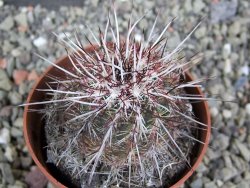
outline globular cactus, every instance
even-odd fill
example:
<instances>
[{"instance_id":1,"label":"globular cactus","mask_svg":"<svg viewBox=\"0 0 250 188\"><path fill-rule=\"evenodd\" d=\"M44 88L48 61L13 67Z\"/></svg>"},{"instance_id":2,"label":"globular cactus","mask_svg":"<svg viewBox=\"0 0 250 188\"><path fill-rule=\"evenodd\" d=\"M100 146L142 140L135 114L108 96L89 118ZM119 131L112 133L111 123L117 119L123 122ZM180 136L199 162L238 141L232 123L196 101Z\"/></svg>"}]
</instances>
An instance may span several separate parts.
<instances>
[{"instance_id":1,"label":"globular cactus","mask_svg":"<svg viewBox=\"0 0 250 188\"><path fill-rule=\"evenodd\" d=\"M59 38L67 49L70 68L66 69L59 66L40 56L46 61L52 64L64 73L62 77L53 77L53 81L48 84L50 89L39 89L48 93L49 100L38 102L45 105L44 115L46 123L45 127L47 146L48 163L54 163L65 175L70 177L72 182L79 187L159 187L164 184L168 184L181 170L190 165L190 152L195 142L198 128L207 126L194 119L189 99L205 99L200 96L188 95L185 91L185 87L200 87L199 82L203 80L185 82L184 71L192 66L192 61L186 62L184 58L179 56L179 52L184 43L199 25L199 23L177 47L170 51L166 49L167 39L163 36L171 25L172 21L164 27L163 31L157 35L155 31L157 17L147 36L142 37L140 41L135 41L135 28L142 18L138 19L133 25L129 19L127 34L123 39L120 33L115 7L113 19L108 19L105 29L97 35L89 29L94 40L89 42L92 50L85 50L76 32L75 40L68 38ZM108 36L111 36L111 40L107 40Z\"/></svg>"}]
</instances>

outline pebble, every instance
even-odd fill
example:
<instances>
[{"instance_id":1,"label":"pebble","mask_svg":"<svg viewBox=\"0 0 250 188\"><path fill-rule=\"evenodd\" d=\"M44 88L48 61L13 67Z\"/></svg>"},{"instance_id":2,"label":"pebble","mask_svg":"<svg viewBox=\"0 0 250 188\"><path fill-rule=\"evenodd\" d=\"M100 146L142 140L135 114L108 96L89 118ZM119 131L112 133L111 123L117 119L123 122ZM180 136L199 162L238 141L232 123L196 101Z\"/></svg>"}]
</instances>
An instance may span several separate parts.
<instances>
[{"instance_id":1,"label":"pebble","mask_svg":"<svg viewBox=\"0 0 250 188\"><path fill-rule=\"evenodd\" d=\"M240 76L236 81L236 83L234 85L235 90L237 91L243 88L248 82L248 77L246 76Z\"/></svg>"},{"instance_id":2,"label":"pebble","mask_svg":"<svg viewBox=\"0 0 250 188\"><path fill-rule=\"evenodd\" d=\"M0 89L7 91L10 91L12 87L11 81L9 79L5 71L1 69L0 70Z\"/></svg>"},{"instance_id":3,"label":"pebble","mask_svg":"<svg viewBox=\"0 0 250 188\"><path fill-rule=\"evenodd\" d=\"M216 182L210 181L212 182L205 183L204 188L217 188L216 184L214 183Z\"/></svg>"},{"instance_id":4,"label":"pebble","mask_svg":"<svg viewBox=\"0 0 250 188\"><path fill-rule=\"evenodd\" d=\"M172 49L176 47L180 42L181 40L179 35L178 32L174 32L169 38L167 44L170 49Z\"/></svg>"},{"instance_id":5,"label":"pebble","mask_svg":"<svg viewBox=\"0 0 250 188\"><path fill-rule=\"evenodd\" d=\"M23 117L19 117L14 121L13 125L16 127L21 129L23 126Z\"/></svg>"},{"instance_id":6,"label":"pebble","mask_svg":"<svg viewBox=\"0 0 250 188\"><path fill-rule=\"evenodd\" d=\"M27 27L28 25L27 18L26 14L21 12L21 13L16 15L14 18L15 20L18 24L19 25L24 26L22 27Z\"/></svg>"},{"instance_id":7,"label":"pebble","mask_svg":"<svg viewBox=\"0 0 250 188\"><path fill-rule=\"evenodd\" d=\"M220 173L220 177L224 180L222 181L227 181L236 176L238 173L237 169L233 168L235 167L230 168L226 167L222 169Z\"/></svg>"},{"instance_id":8,"label":"pebble","mask_svg":"<svg viewBox=\"0 0 250 188\"><path fill-rule=\"evenodd\" d=\"M240 71L241 69L241 74L245 76L248 76L249 74L249 69L248 65L246 65L242 67L241 67Z\"/></svg>"},{"instance_id":9,"label":"pebble","mask_svg":"<svg viewBox=\"0 0 250 188\"><path fill-rule=\"evenodd\" d=\"M236 21L232 23L229 27L228 31L229 35L234 36L238 35L241 31L241 23L238 21Z\"/></svg>"},{"instance_id":10,"label":"pebble","mask_svg":"<svg viewBox=\"0 0 250 188\"><path fill-rule=\"evenodd\" d=\"M12 92L10 92L8 96L9 100L10 100L11 104L16 105L23 103L22 102L22 97L18 92L14 91Z\"/></svg>"},{"instance_id":11,"label":"pebble","mask_svg":"<svg viewBox=\"0 0 250 188\"><path fill-rule=\"evenodd\" d=\"M212 107L210 110L211 115L212 117L216 117L217 116L219 112L217 108L216 107Z\"/></svg>"},{"instance_id":12,"label":"pebble","mask_svg":"<svg viewBox=\"0 0 250 188\"><path fill-rule=\"evenodd\" d=\"M27 174L25 178L25 182L31 187L38 188L43 188L45 187L47 183L47 179L46 178L40 171L36 166L35 168L34 168Z\"/></svg>"},{"instance_id":13,"label":"pebble","mask_svg":"<svg viewBox=\"0 0 250 188\"><path fill-rule=\"evenodd\" d=\"M15 50L14 48L11 52L11 55L15 57L19 57L20 56L22 52L17 48Z\"/></svg>"},{"instance_id":14,"label":"pebble","mask_svg":"<svg viewBox=\"0 0 250 188\"><path fill-rule=\"evenodd\" d=\"M188 12L192 11L192 0L185 0L184 7L184 9Z\"/></svg>"},{"instance_id":15,"label":"pebble","mask_svg":"<svg viewBox=\"0 0 250 188\"><path fill-rule=\"evenodd\" d=\"M223 117L226 119L228 119L232 117L232 112L230 110L224 109L223 112Z\"/></svg>"},{"instance_id":16,"label":"pebble","mask_svg":"<svg viewBox=\"0 0 250 188\"><path fill-rule=\"evenodd\" d=\"M219 134L216 139L215 138L213 143L216 147L218 149L222 151L226 149L227 149L227 148L229 145L230 138L224 134Z\"/></svg>"},{"instance_id":17,"label":"pebble","mask_svg":"<svg viewBox=\"0 0 250 188\"><path fill-rule=\"evenodd\" d=\"M225 45L224 43L222 54L224 59L227 59L230 55L232 50L231 49L231 44L230 43L226 43Z\"/></svg>"},{"instance_id":18,"label":"pebble","mask_svg":"<svg viewBox=\"0 0 250 188\"><path fill-rule=\"evenodd\" d=\"M29 168L32 163L32 158L30 156L26 157L21 156L23 157L19 158L21 159L21 163L23 168Z\"/></svg>"},{"instance_id":19,"label":"pebble","mask_svg":"<svg viewBox=\"0 0 250 188\"><path fill-rule=\"evenodd\" d=\"M201 26L203 27L200 27L196 30L194 34L197 39L200 39L206 36L207 34L207 28L205 26Z\"/></svg>"},{"instance_id":20,"label":"pebble","mask_svg":"<svg viewBox=\"0 0 250 188\"><path fill-rule=\"evenodd\" d=\"M16 85L20 85L21 83L27 79L29 73L25 70L14 70L13 74L13 78Z\"/></svg>"},{"instance_id":21,"label":"pebble","mask_svg":"<svg viewBox=\"0 0 250 188\"><path fill-rule=\"evenodd\" d=\"M224 63L224 73L227 74L231 73L232 71L231 60L230 59L226 59Z\"/></svg>"},{"instance_id":22,"label":"pebble","mask_svg":"<svg viewBox=\"0 0 250 188\"><path fill-rule=\"evenodd\" d=\"M13 162L15 158L17 155L15 148L12 146L8 146L5 148L5 152L4 155L9 162Z\"/></svg>"},{"instance_id":23,"label":"pebble","mask_svg":"<svg viewBox=\"0 0 250 188\"><path fill-rule=\"evenodd\" d=\"M203 0L194 0L193 5L193 11L196 13L201 13L202 9L203 9L207 6L206 5Z\"/></svg>"},{"instance_id":24,"label":"pebble","mask_svg":"<svg viewBox=\"0 0 250 188\"><path fill-rule=\"evenodd\" d=\"M211 6L211 22L214 23L218 23L220 21L224 21L232 18L236 14L238 5L238 0L232 0L228 1L212 1Z\"/></svg>"},{"instance_id":25,"label":"pebble","mask_svg":"<svg viewBox=\"0 0 250 188\"><path fill-rule=\"evenodd\" d=\"M46 38L42 37L40 37L36 38L34 41L33 39L33 43L38 49L42 49L46 47L47 43L47 42Z\"/></svg>"},{"instance_id":26,"label":"pebble","mask_svg":"<svg viewBox=\"0 0 250 188\"><path fill-rule=\"evenodd\" d=\"M22 137L23 135L23 133L21 129L14 127L12 127L11 130L11 136L17 138L18 137Z\"/></svg>"},{"instance_id":27,"label":"pebble","mask_svg":"<svg viewBox=\"0 0 250 188\"><path fill-rule=\"evenodd\" d=\"M0 24L0 30L4 30L7 31L11 30L14 25L14 20L12 16L9 16L5 18Z\"/></svg>"},{"instance_id":28,"label":"pebble","mask_svg":"<svg viewBox=\"0 0 250 188\"><path fill-rule=\"evenodd\" d=\"M7 163L0 163L0 167L2 174L3 178L3 182L5 182L9 184L13 185L15 181L11 168L11 166Z\"/></svg>"},{"instance_id":29,"label":"pebble","mask_svg":"<svg viewBox=\"0 0 250 188\"><path fill-rule=\"evenodd\" d=\"M202 178L199 178L197 179L190 184L190 187L193 188L201 188L203 183L201 179Z\"/></svg>"},{"instance_id":30,"label":"pebble","mask_svg":"<svg viewBox=\"0 0 250 188\"><path fill-rule=\"evenodd\" d=\"M249 162L250 160L250 151L245 144L241 143L240 141L236 140L235 143L238 148L240 152L240 153L245 160Z\"/></svg>"},{"instance_id":31,"label":"pebble","mask_svg":"<svg viewBox=\"0 0 250 188\"><path fill-rule=\"evenodd\" d=\"M247 105L246 103L245 109L247 114L250 115L250 103L248 103Z\"/></svg>"},{"instance_id":32,"label":"pebble","mask_svg":"<svg viewBox=\"0 0 250 188\"><path fill-rule=\"evenodd\" d=\"M0 144L4 144L5 145L9 143L10 141L10 133L9 129L5 128L2 128L0 131Z\"/></svg>"}]
</instances>

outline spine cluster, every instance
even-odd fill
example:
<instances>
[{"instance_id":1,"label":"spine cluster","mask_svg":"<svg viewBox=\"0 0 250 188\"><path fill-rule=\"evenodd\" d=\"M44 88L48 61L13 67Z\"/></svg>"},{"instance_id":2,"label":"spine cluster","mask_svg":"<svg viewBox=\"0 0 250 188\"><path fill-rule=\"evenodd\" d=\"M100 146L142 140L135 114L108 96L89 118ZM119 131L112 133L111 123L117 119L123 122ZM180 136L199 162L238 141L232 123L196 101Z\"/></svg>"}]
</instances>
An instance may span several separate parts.
<instances>
[{"instance_id":1,"label":"spine cluster","mask_svg":"<svg viewBox=\"0 0 250 188\"><path fill-rule=\"evenodd\" d=\"M118 21L115 8L113 14L113 20L108 19L105 29L96 35L88 27L93 39L88 42L92 50L85 49L81 42L77 33L75 35L75 40L68 38L59 38L68 51L69 69L63 68L40 56L46 61L62 71L62 77L53 77L53 81L48 83L49 89L39 89L48 93L49 100L28 104L30 105L45 104L46 130L48 162L52 163L72 178L79 187L92 187L96 185L103 187L115 186L120 187L146 187L161 186L163 182L170 182L179 169L190 166L189 153L197 139L195 138L198 128L205 128L207 126L195 120L192 114L190 100L206 100L200 96L186 95L185 87L200 87L201 80L186 82L184 71L192 65L191 61L187 62L178 54L182 46L200 23L196 26L184 40L174 49L170 51L166 50L167 39L163 35L171 25L172 21L158 34L154 32L157 21L157 17L147 38L142 38L140 42L135 40L135 28L143 17L133 23L129 20L127 35L121 39Z\"/></svg>"}]
</instances>

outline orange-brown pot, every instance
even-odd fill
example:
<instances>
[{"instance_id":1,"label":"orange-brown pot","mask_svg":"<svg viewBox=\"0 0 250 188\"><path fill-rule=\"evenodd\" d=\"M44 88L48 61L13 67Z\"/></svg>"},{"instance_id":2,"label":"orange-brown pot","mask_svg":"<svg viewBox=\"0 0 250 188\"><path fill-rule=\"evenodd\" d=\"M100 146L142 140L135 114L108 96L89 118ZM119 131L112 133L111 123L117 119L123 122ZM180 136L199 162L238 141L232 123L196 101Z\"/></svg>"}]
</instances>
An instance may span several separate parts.
<instances>
[{"instance_id":1,"label":"orange-brown pot","mask_svg":"<svg viewBox=\"0 0 250 188\"><path fill-rule=\"evenodd\" d=\"M67 187L68 183L64 176L46 163L46 152L44 148L46 145L44 130L44 123L42 119L42 115L29 109L41 109L44 107L41 105L36 105L34 106L25 106L24 115L24 135L27 147L34 161L41 171L48 179L51 183L57 187L62 188ZM197 143L193 150L192 155L191 167L180 173L179 177L177 177L176 181L172 184L171 188L177 188L184 184L184 183L193 173L201 162L204 156L207 149L211 132L211 125L210 114L207 102L205 101L200 101L192 104L193 108L193 112L198 120L203 123L207 125L207 130L199 130L199 135L198 139L206 144L201 144ZM28 96L27 103L35 102L44 100L45 96L43 92L36 91L36 89L44 89L48 88L46 84L50 79L45 75L61 76L65 74L58 69L54 67L49 67L43 75L39 79L30 92ZM67 56L66 56L56 61L56 64L64 68L70 66L69 60ZM185 91L190 94L203 95L200 88L189 88ZM193 80L191 75L189 73L185 73L186 81L190 81ZM90 52L94 49L90 47L85 50Z\"/></svg>"}]
</instances>

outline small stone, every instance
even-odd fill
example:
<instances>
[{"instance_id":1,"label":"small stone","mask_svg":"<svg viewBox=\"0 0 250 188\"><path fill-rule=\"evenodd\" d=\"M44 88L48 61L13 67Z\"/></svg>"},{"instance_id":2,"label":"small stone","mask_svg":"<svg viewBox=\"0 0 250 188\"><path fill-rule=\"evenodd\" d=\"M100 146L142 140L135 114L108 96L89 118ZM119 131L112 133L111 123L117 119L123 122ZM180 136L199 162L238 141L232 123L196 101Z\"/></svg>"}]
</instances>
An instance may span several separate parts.
<instances>
[{"instance_id":1,"label":"small stone","mask_svg":"<svg viewBox=\"0 0 250 188\"><path fill-rule=\"evenodd\" d=\"M240 71L241 69L241 74L245 76L248 76L249 74L249 67L246 65L242 67L241 67Z\"/></svg>"},{"instance_id":2,"label":"small stone","mask_svg":"<svg viewBox=\"0 0 250 188\"><path fill-rule=\"evenodd\" d=\"M32 70L29 74L28 76L28 80L31 81L36 81L39 77L36 71L34 70Z\"/></svg>"},{"instance_id":3,"label":"small stone","mask_svg":"<svg viewBox=\"0 0 250 188\"><path fill-rule=\"evenodd\" d=\"M226 119L230 119L232 116L232 112L230 110L224 109L223 112L223 117Z\"/></svg>"},{"instance_id":4,"label":"small stone","mask_svg":"<svg viewBox=\"0 0 250 188\"><path fill-rule=\"evenodd\" d=\"M218 187L221 187L223 184L224 183L220 180L217 180L216 183Z\"/></svg>"},{"instance_id":5,"label":"small stone","mask_svg":"<svg viewBox=\"0 0 250 188\"><path fill-rule=\"evenodd\" d=\"M249 162L250 160L250 151L244 143L243 145L240 141L236 140L235 143L238 148L240 152L240 153L245 160Z\"/></svg>"},{"instance_id":6,"label":"small stone","mask_svg":"<svg viewBox=\"0 0 250 188\"><path fill-rule=\"evenodd\" d=\"M8 96L10 101L11 101L11 104L18 105L16 104L21 104L22 102L22 97L18 92L14 91L15 92L10 92Z\"/></svg>"},{"instance_id":7,"label":"small stone","mask_svg":"<svg viewBox=\"0 0 250 188\"><path fill-rule=\"evenodd\" d=\"M23 81L27 79L28 76L28 72L25 70L14 70L13 74L13 78L16 85L20 85Z\"/></svg>"},{"instance_id":8,"label":"small stone","mask_svg":"<svg viewBox=\"0 0 250 188\"><path fill-rule=\"evenodd\" d=\"M214 3L211 3L211 22L214 23L219 23L217 22L227 20L229 19L235 16L235 15L237 11L238 4L238 0L231 0L229 1L214 1Z\"/></svg>"},{"instance_id":9,"label":"small stone","mask_svg":"<svg viewBox=\"0 0 250 188\"><path fill-rule=\"evenodd\" d=\"M222 181L227 181L236 176L238 173L237 169L233 168L231 168L225 167L227 168L223 168L220 172L220 177L224 180Z\"/></svg>"},{"instance_id":10,"label":"small stone","mask_svg":"<svg viewBox=\"0 0 250 188\"><path fill-rule=\"evenodd\" d=\"M99 0L91 0L91 3L93 7L97 7L97 6L99 2Z\"/></svg>"},{"instance_id":11,"label":"small stone","mask_svg":"<svg viewBox=\"0 0 250 188\"><path fill-rule=\"evenodd\" d=\"M17 48L15 50L14 48L11 52L11 55L15 57L19 57L20 56L22 52Z\"/></svg>"},{"instance_id":12,"label":"small stone","mask_svg":"<svg viewBox=\"0 0 250 188\"><path fill-rule=\"evenodd\" d=\"M13 125L18 128L22 128L23 126L23 119L24 118L20 117L18 118L14 121Z\"/></svg>"},{"instance_id":13,"label":"small stone","mask_svg":"<svg viewBox=\"0 0 250 188\"><path fill-rule=\"evenodd\" d=\"M241 23L238 21L236 21L232 24L231 24L228 31L229 35L234 36L238 35L241 31Z\"/></svg>"},{"instance_id":14,"label":"small stone","mask_svg":"<svg viewBox=\"0 0 250 188\"><path fill-rule=\"evenodd\" d=\"M20 63L25 64L25 65L29 63L30 63L30 58L31 60L30 55L30 53L26 52L25 52L21 54L18 59L19 59Z\"/></svg>"},{"instance_id":15,"label":"small stone","mask_svg":"<svg viewBox=\"0 0 250 188\"><path fill-rule=\"evenodd\" d=\"M30 186L28 187L39 188L44 188L46 186L47 182L48 182L46 178L40 171L36 166L35 168L30 171L26 176L25 178L25 182Z\"/></svg>"},{"instance_id":16,"label":"small stone","mask_svg":"<svg viewBox=\"0 0 250 188\"><path fill-rule=\"evenodd\" d=\"M230 59L226 59L224 65L224 73L227 74L231 73L232 72L232 68Z\"/></svg>"},{"instance_id":17,"label":"small stone","mask_svg":"<svg viewBox=\"0 0 250 188\"><path fill-rule=\"evenodd\" d=\"M12 16L10 16L6 17L1 23L0 26L0 30L10 31L11 29L14 25L14 18L13 20Z\"/></svg>"},{"instance_id":18,"label":"small stone","mask_svg":"<svg viewBox=\"0 0 250 188\"><path fill-rule=\"evenodd\" d=\"M28 25L27 21L27 17L25 13L21 13L17 15L14 17L15 21L19 24L18 25L25 27L29 26Z\"/></svg>"},{"instance_id":19,"label":"small stone","mask_svg":"<svg viewBox=\"0 0 250 188\"><path fill-rule=\"evenodd\" d=\"M185 0L184 7L184 8L186 11L187 12L193 11L192 10L192 1L190 0Z\"/></svg>"},{"instance_id":20,"label":"small stone","mask_svg":"<svg viewBox=\"0 0 250 188\"><path fill-rule=\"evenodd\" d=\"M11 114L12 107L10 106L5 106L1 109L0 110L0 117L9 117Z\"/></svg>"},{"instance_id":21,"label":"small stone","mask_svg":"<svg viewBox=\"0 0 250 188\"><path fill-rule=\"evenodd\" d=\"M246 103L245 109L247 114L250 115L250 103L248 103L247 105Z\"/></svg>"},{"instance_id":22,"label":"small stone","mask_svg":"<svg viewBox=\"0 0 250 188\"><path fill-rule=\"evenodd\" d=\"M15 158L17 155L17 153L14 147L8 146L5 148L5 152L4 155L9 162L13 162Z\"/></svg>"},{"instance_id":23,"label":"small stone","mask_svg":"<svg viewBox=\"0 0 250 188\"><path fill-rule=\"evenodd\" d=\"M244 181L246 180L242 181L238 184L237 184L236 188L249 188L250 182L250 181Z\"/></svg>"},{"instance_id":24,"label":"small stone","mask_svg":"<svg viewBox=\"0 0 250 188\"><path fill-rule=\"evenodd\" d=\"M214 138L214 142L213 142L217 150L218 149L221 151L226 150L229 145L229 139L230 141L229 137L224 134L219 134L215 140Z\"/></svg>"},{"instance_id":25,"label":"small stone","mask_svg":"<svg viewBox=\"0 0 250 188\"><path fill-rule=\"evenodd\" d=\"M7 163L0 163L0 168L2 173L3 181L3 182L7 182L5 183L9 184L13 185L15 181L11 168L11 166Z\"/></svg>"},{"instance_id":26,"label":"small stone","mask_svg":"<svg viewBox=\"0 0 250 188\"><path fill-rule=\"evenodd\" d=\"M190 187L193 188L201 188L203 183L201 178L199 178L197 179L190 184Z\"/></svg>"},{"instance_id":27,"label":"small stone","mask_svg":"<svg viewBox=\"0 0 250 188\"><path fill-rule=\"evenodd\" d=\"M47 40L43 37L40 37L36 38L34 41L33 39L33 43L38 49L42 49L45 48L47 44Z\"/></svg>"},{"instance_id":28,"label":"small stone","mask_svg":"<svg viewBox=\"0 0 250 188\"><path fill-rule=\"evenodd\" d=\"M140 28L146 30L144 29L148 28L148 23L146 19L144 19L139 22L139 26Z\"/></svg>"},{"instance_id":29,"label":"small stone","mask_svg":"<svg viewBox=\"0 0 250 188\"><path fill-rule=\"evenodd\" d=\"M213 151L212 149L208 148L206 154L206 156L210 159L208 160L213 160L217 159L221 157L221 152L219 151Z\"/></svg>"},{"instance_id":30,"label":"small stone","mask_svg":"<svg viewBox=\"0 0 250 188\"><path fill-rule=\"evenodd\" d=\"M198 166L197 171L198 172L202 173L206 171L207 171L207 167L203 164L205 163L202 163Z\"/></svg>"},{"instance_id":31,"label":"small stone","mask_svg":"<svg viewBox=\"0 0 250 188\"><path fill-rule=\"evenodd\" d=\"M143 37L139 34L135 34L135 41L137 42L141 42L142 38Z\"/></svg>"},{"instance_id":32,"label":"small stone","mask_svg":"<svg viewBox=\"0 0 250 188\"><path fill-rule=\"evenodd\" d=\"M236 83L234 85L235 90L237 91L243 88L248 82L248 77L246 76L240 76L236 81Z\"/></svg>"},{"instance_id":33,"label":"small stone","mask_svg":"<svg viewBox=\"0 0 250 188\"><path fill-rule=\"evenodd\" d=\"M3 0L0 0L0 6L1 8L4 4Z\"/></svg>"},{"instance_id":34,"label":"small stone","mask_svg":"<svg viewBox=\"0 0 250 188\"><path fill-rule=\"evenodd\" d=\"M31 40L23 37L19 37L21 38L18 38L18 42L19 44L22 48L28 50L22 53L22 56L24 54L28 54L30 56L29 52L27 52L27 51L31 51L33 46L32 47L32 43ZM20 59L22 57L21 55Z\"/></svg>"},{"instance_id":35,"label":"small stone","mask_svg":"<svg viewBox=\"0 0 250 188\"><path fill-rule=\"evenodd\" d=\"M0 70L0 89L4 89L3 90L7 91L11 90L12 86L11 82L8 77L5 71L1 69Z\"/></svg>"},{"instance_id":36,"label":"small stone","mask_svg":"<svg viewBox=\"0 0 250 188\"><path fill-rule=\"evenodd\" d=\"M11 130L11 136L17 138L18 137L22 137L23 135L23 134L22 130L15 127L12 127Z\"/></svg>"},{"instance_id":37,"label":"small stone","mask_svg":"<svg viewBox=\"0 0 250 188\"><path fill-rule=\"evenodd\" d=\"M5 69L7 67L7 63L6 59L0 59L0 69Z\"/></svg>"},{"instance_id":38,"label":"small stone","mask_svg":"<svg viewBox=\"0 0 250 188\"><path fill-rule=\"evenodd\" d=\"M204 188L217 188L216 184L214 183L216 182L210 181L212 182L208 182L204 184Z\"/></svg>"},{"instance_id":39,"label":"small stone","mask_svg":"<svg viewBox=\"0 0 250 188\"><path fill-rule=\"evenodd\" d=\"M225 45L224 43L222 54L224 59L227 59L231 53L231 44L230 43L226 43Z\"/></svg>"},{"instance_id":40,"label":"small stone","mask_svg":"<svg viewBox=\"0 0 250 188\"><path fill-rule=\"evenodd\" d=\"M178 32L173 32L169 38L168 37L168 42L167 43L169 48L172 49L176 47L180 42L181 40Z\"/></svg>"},{"instance_id":41,"label":"small stone","mask_svg":"<svg viewBox=\"0 0 250 188\"><path fill-rule=\"evenodd\" d=\"M217 116L219 112L217 108L216 107L212 107L210 111L211 112L211 116L214 117L216 117Z\"/></svg>"},{"instance_id":42,"label":"small stone","mask_svg":"<svg viewBox=\"0 0 250 188\"><path fill-rule=\"evenodd\" d=\"M23 168L29 168L32 163L32 158L28 156L29 157L23 157L23 156L19 159L21 159L21 163Z\"/></svg>"},{"instance_id":43,"label":"small stone","mask_svg":"<svg viewBox=\"0 0 250 188\"><path fill-rule=\"evenodd\" d=\"M46 188L54 188L54 185L51 183L49 181Z\"/></svg>"},{"instance_id":44,"label":"small stone","mask_svg":"<svg viewBox=\"0 0 250 188\"><path fill-rule=\"evenodd\" d=\"M206 5L203 0L195 0L193 3L193 11L196 13L201 13L202 9L206 7Z\"/></svg>"},{"instance_id":45,"label":"small stone","mask_svg":"<svg viewBox=\"0 0 250 188\"><path fill-rule=\"evenodd\" d=\"M9 143L10 141L10 133L9 129L5 128L2 128L0 131L0 144L4 144L5 145Z\"/></svg>"},{"instance_id":46,"label":"small stone","mask_svg":"<svg viewBox=\"0 0 250 188\"><path fill-rule=\"evenodd\" d=\"M204 37L205 35L206 37L207 29L205 26L201 26L203 27L198 28L195 32L194 34L197 39L200 39Z\"/></svg>"}]
</instances>

